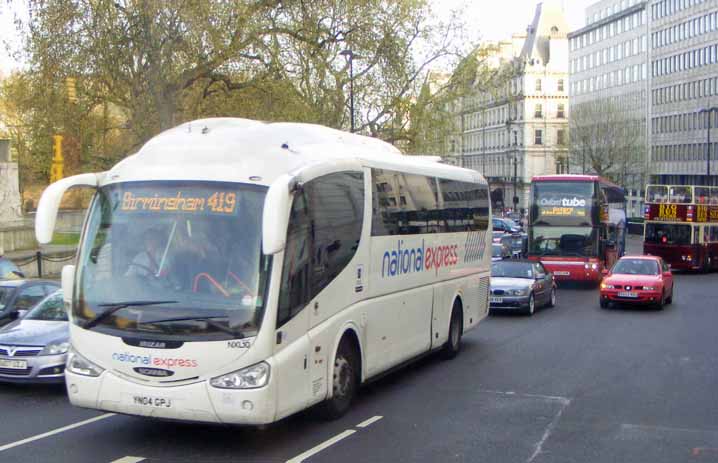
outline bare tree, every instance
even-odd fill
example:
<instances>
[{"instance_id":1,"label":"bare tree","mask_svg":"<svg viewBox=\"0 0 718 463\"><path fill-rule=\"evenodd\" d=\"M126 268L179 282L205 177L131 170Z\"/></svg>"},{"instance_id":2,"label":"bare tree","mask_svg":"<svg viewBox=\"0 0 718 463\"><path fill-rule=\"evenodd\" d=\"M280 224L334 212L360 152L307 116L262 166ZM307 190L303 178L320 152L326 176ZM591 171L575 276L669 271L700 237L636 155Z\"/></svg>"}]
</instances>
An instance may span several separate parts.
<instances>
[{"instance_id":1,"label":"bare tree","mask_svg":"<svg viewBox=\"0 0 718 463\"><path fill-rule=\"evenodd\" d=\"M630 112L621 110L617 104L609 99L600 99L590 102L581 104L572 110L570 121L570 163L572 172L592 173L609 178L623 184L628 174L642 171L645 146L645 126L642 120L632 116Z\"/></svg>"}]
</instances>

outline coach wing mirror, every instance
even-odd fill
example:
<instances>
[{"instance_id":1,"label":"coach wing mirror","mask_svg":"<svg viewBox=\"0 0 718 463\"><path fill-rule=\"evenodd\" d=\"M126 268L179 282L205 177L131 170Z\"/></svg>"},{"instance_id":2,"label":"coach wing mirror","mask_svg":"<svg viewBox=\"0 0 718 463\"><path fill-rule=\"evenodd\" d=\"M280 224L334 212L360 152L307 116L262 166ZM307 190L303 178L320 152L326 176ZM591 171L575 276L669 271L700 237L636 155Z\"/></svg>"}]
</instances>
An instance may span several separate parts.
<instances>
[{"instance_id":1,"label":"coach wing mirror","mask_svg":"<svg viewBox=\"0 0 718 463\"><path fill-rule=\"evenodd\" d=\"M46 244L50 242L53 236L57 215L63 195L68 189L76 187L84 187L97 188L100 174L90 173L69 177L56 182L48 186L43 193L40 199L36 213L35 228L35 232L37 241L42 244Z\"/></svg>"},{"instance_id":2,"label":"coach wing mirror","mask_svg":"<svg viewBox=\"0 0 718 463\"><path fill-rule=\"evenodd\" d=\"M267 193L264 206L262 225L263 229L263 251L265 255L273 255L283 250L286 244L286 240L292 194L296 184L296 180L292 177L288 175L282 175L271 185Z\"/></svg>"}]
</instances>

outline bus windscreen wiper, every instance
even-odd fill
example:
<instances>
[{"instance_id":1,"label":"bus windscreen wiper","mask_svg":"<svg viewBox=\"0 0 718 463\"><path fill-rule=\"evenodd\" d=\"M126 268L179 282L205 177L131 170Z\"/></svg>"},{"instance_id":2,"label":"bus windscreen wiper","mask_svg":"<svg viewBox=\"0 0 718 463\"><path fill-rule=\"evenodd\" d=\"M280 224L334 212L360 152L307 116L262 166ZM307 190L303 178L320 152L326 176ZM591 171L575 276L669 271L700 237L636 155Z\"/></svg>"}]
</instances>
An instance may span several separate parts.
<instances>
[{"instance_id":1,"label":"bus windscreen wiper","mask_svg":"<svg viewBox=\"0 0 718 463\"><path fill-rule=\"evenodd\" d=\"M228 316L197 316L193 317L186 317L157 320L146 322L149 325L160 323L164 323L186 321L203 321L209 325L233 336L245 337L242 332L221 324L214 321L218 319L223 320L228 320Z\"/></svg>"},{"instance_id":2,"label":"bus windscreen wiper","mask_svg":"<svg viewBox=\"0 0 718 463\"><path fill-rule=\"evenodd\" d=\"M169 300L150 301L148 300L141 300L139 301L129 301L114 303L107 303L99 304L98 307L107 308L104 312L85 322L82 327L86 329L90 329L98 324L114 313L122 309L130 307L138 307L155 305L176 303L179 301Z\"/></svg>"}]
</instances>

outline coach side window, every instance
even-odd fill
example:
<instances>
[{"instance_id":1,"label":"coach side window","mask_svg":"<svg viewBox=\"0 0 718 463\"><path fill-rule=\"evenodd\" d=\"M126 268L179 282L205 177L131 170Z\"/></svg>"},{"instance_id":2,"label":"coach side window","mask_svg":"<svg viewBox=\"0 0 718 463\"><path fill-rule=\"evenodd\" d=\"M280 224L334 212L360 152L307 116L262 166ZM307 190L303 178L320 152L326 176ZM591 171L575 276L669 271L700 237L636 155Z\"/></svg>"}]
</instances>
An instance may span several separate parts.
<instances>
[{"instance_id":1,"label":"coach side window","mask_svg":"<svg viewBox=\"0 0 718 463\"><path fill-rule=\"evenodd\" d=\"M277 327L281 327L304 308L311 298L310 285L312 244L313 240L306 191L300 191L295 194L290 215L288 227L278 305Z\"/></svg>"},{"instance_id":2,"label":"coach side window","mask_svg":"<svg viewBox=\"0 0 718 463\"><path fill-rule=\"evenodd\" d=\"M311 298L315 296L337 277L353 258L359 245L362 229L364 210L364 181L362 173L341 172L320 177L307 183L304 189L308 196L314 243L311 283Z\"/></svg>"}]
</instances>

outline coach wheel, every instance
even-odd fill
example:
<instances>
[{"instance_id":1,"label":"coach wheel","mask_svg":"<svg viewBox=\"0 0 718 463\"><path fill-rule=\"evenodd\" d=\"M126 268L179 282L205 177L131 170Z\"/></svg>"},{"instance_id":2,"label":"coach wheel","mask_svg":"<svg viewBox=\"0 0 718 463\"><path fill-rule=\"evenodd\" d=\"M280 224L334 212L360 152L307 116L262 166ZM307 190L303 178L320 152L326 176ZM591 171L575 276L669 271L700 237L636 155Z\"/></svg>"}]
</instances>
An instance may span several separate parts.
<instances>
[{"instance_id":1,"label":"coach wheel","mask_svg":"<svg viewBox=\"0 0 718 463\"><path fill-rule=\"evenodd\" d=\"M336 419L344 415L349 409L357 391L359 383L358 363L357 359L359 354L354 346L345 337L342 341L338 349L334 362L332 381L332 397L326 400L320 407L320 414L326 419Z\"/></svg>"},{"instance_id":2,"label":"coach wheel","mask_svg":"<svg viewBox=\"0 0 718 463\"><path fill-rule=\"evenodd\" d=\"M449 328L448 339L444 347L442 354L445 359L452 359L457 356L461 348L461 341L463 328L462 307L458 301L454 303L452 311L451 319Z\"/></svg>"}]
</instances>

